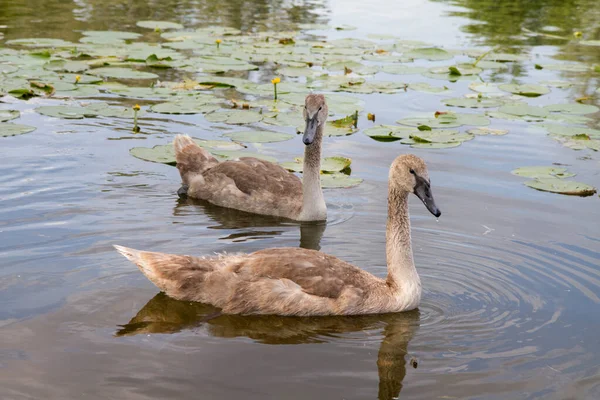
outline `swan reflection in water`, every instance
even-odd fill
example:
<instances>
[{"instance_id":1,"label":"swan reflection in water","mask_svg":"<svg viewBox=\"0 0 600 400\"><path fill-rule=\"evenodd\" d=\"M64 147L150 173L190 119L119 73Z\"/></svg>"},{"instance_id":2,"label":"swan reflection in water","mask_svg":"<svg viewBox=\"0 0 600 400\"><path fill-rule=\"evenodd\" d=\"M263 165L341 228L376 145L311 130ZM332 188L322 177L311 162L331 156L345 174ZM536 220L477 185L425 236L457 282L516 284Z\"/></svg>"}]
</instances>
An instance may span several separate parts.
<instances>
[{"instance_id":1,"label":"swan reflection in water","mask_svg":"<svg viewBox=\"0 0 600 400\"><path fill-rule=\"evenodd\" d=\"M260 343L274 345L283 344L287 345L325 342L330 338L353 332L377 331L383 326L383 339L379 349L377 363L379 379L379 399L391 399L399 397L407 366L407 346L419 327L419 310L407 312L391 314L352 316L310 317L246 316L221 314L217 308L204 304L172 299L163 293L159 293L153 298L125 325L116 332L116 336L127 336L156 333L167 334L204 326L210 335L223 338L248 337Z\"/></svg>"},{"instance_id":2,"label":"swan reflection in water","mask_svg":"<svg viewBox=\"0 0 600 400\"><path fill-rule=\"evenodd\" d=\"M205 201L185 197L179 198L173 210L173 216L187 216L199 214L205 215L218 224L208 228L212 229L233 230L239 231L219 239L241 242L252 239L272 237L281 235L285 232L300 226L300 242L299 247L308 249L321 250L320 242L326 228L326 221L314 221L302 222L270 216L249 213L242 211L217 206ZM201 209L190 212L191 207L198 207ZM272 228L267 230L262 230L258 228Z\"/></svg>"}]
</instances>

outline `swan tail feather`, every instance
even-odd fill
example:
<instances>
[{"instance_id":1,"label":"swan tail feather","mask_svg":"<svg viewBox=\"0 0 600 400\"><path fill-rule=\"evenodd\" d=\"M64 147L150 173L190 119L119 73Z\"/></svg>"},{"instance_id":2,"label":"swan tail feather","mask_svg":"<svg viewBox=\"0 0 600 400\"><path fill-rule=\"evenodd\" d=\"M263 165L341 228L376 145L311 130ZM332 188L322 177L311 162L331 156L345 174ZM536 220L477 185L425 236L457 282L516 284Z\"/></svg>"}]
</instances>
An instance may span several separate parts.
<instances>
[{"instance_id":1,"label":"swan tail feather","mask_svg":"<svg viewBox=\"0 0 600 400\"><path fill-rule=\"evenodd\" d=\"M114 245L115 249L122 255L135 264L148 279L162 291L171 297L182 300L199 301L194 298L195 295L200 295L200 285L204 282L206 275L214 270L214 266L208 258L203 258L154 252L141 251L118 245ZM192 287L190 285L197 286L197 289Z\"/></svg>"}]
</instances>

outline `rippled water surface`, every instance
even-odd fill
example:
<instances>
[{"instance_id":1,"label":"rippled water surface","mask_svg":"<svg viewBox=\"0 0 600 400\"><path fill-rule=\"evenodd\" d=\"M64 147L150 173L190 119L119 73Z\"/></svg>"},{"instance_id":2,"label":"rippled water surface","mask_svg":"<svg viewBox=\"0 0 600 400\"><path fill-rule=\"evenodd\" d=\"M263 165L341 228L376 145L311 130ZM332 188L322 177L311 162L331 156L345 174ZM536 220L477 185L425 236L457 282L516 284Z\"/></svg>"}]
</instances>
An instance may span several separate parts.
<instances>
[{"instance_id":1,"label":"rippled water surface","mask_svg":"<svg viewBox=\"0 0 600 400\"><path fill-rule=\"evenodd\" d=\"M1 107L21 110L21 123L38 127L34 133L0 139L0 385L3 399L166 399L256 399L475 398L479 399L600 398L600 205L598 196L582 198L534 191L509 171L524 165L567 164L579 180L600 188L600 156L592 151L576 151L562 146L526 123L494 119L493 127L511 130L507 136L482 136L451 149L430 150L374 141L360 132L351 136L325 139L324 152L352 157L352 175L365 179L359 187L324 192L330 213L327 224L299 224L177 199L180 178L175 168L130 157L129 148L168 143L175 132L216 139L221 133L201 115L176 116L155 115L140 122L147 133L136 140L108 140L129 135L130 121L104 118L77 120L42 117L32 109L50 100L13 101ZM326 33L330 38L388 34L451 48L503 46L504 51L530 54L541 62L600 63L599 47L583 48L523 35L521 28L571 35L576 29L600 40L600 10L595 1L541 2L435 1L315 2L241 1L0 1L0 28L5 40L34 36L78 41L81 30L126 30L144 32L134 24L141 19L172 20L193 28L217 23L246 30L291 29L295 23L351 24L358 30ZM320 249L384 277L387 170L393 158L412 151L428 162L435 199L443 214L437 222L415 197L411 202L415 260L425 289L420 310L394 315L341 318L215 317L213 307L168 299L111 247L113 243L165 252L200 255L218 252L250 252L269 247L298 246ZM397 119L444 108L437 95L408 91L403 93L362 95L368 112L376 112L378 123L394 123ZM558 90L530 104L569 101L596 91L599 74L576 75L546 70L544 78L577 81L571 90ZM302 144L296 139L252 149L286 161L302 152ZM516 66L497 80L530 83L532 72ZM458 96L468 92L465 83L449 84ZM592 114L589 126L598 128L598 114Z\"/></svg>"}]
</instances>

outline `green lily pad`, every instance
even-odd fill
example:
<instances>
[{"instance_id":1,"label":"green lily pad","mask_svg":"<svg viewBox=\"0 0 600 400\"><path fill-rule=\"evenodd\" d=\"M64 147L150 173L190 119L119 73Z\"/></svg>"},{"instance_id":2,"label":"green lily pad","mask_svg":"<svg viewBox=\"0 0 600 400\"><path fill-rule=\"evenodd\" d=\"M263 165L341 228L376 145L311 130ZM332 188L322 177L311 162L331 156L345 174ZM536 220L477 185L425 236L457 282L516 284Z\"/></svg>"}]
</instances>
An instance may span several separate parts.
<instances>
[{"instance_id":1,"label":"green lily pad","mask_svg":"<svg viewBox=\"0 0 600 400\"><path fill-rule=\"evenodd\" d=\"M220 122L228 124L249 124L259 122L263 119L263 115L258 113L254 111L246 110L233 110L231 111L226 111L214 112L206 115L206 119L211 122Z\"/></svg>"},{"instance_id":2,"label":"green lily pad","mask_svg":"<svg viewBox=\"0 0 600 400\"><path fill-rule=\"evenodd\" d=\"M594 151L600 151L600 140L595 139L591 139L588 135L584 134L578 134L580 135L569 136L551 135L551 137L560 143L564 146L575 150L579 150L590 149Z\"/></svg>"},{"instance_id":3,"label":"green lily pad","mask_svg":"<svg viewBox=\"0 0 600 400\"><path fill-rule=\"evenodd\" d=\"M543 107L550 112L556 112L570 114L585 114L594 113L600 110L597 106L577 103L572 103L568 104L559 104L547 105Z\"/></svg>"},{"instance_id":4,"label":"green lily pad","mask_svg":"<svg viewBox=\"0 0 600 400\"><path fill-rule=\"evenodd\" d=\"M141 160L172 165L176 165L175 154L174 149L172 144L168 145L157 145L152 148L142 147L135 147L129 150L131 155Z\"/></svg>"},{"instance_id":5,"label":"green lily pad","mask_svg":"<svg viewBox=\"0 0 600 400\"><path fill-rule=\"evenodd\" d=\"M147 161L172 165L176 165L175 152L172 143L165 145L158 145L151 148L143 147L137 147L130 149L130 154L137 158ZM208 140L193 139L198 145L207 149L214 154L219 154L224 159L230 157L227 155L222 154L231 154L239 149L244 147L237 143L228 141Z\"/></svg>"},{"instance_id":6,"label":"green lily pad","mask_svg":"<svg viewBox=\"0 0 600 400\"><path fill-rule=\"evenodd\" d=\"M117 31L84 31L80 32L85 36L93 36L107 38L112 38L122 40L133 40L138 38L142 35L133 32Z\"/></svg>"},{"instance_id":7,"label":"green lily pad","mask_svg":"<svg viewBox=\"0 0 600 400\"><path fill-rule=\"evenodd\" d=\"M586 135L592 138L596 139L600 139L600 130L585 127L561 125L545 123L538 125L547 130L551 134L565 136Z\"/></svg>"},{"instance_id":8,"label":"green lily pad","mask_svg":"<svg viewBox=\"0 0 600 400\"><path fill-rule=\"evenodd\" d=\"M406 84L401 82L381 81L370 81L362 83L350 82L340 84L338 91L339 90L349 92L360 93L364 94L379 93L393 94L398 92L400 90L404 90L408 87Z\"/></svg>"},{"instance_id":9,"label":"green lily pad","mask_svg":"<svg viewBox=\"0 0 600 400\"><path fill-rule=\"evenodd\" d=\"M517 105L505 105L500 107L498 111L504 113L521 117L533 117L537 119L543 119L549 114L547 110L543 108L539 107L531 106L523 104L519 104Z\"/></svg>"},{"instance_id":10,"label":"green lily pad","mask_svg":"<svg viewBox=\"0 0 600 400\"><path fill-rule=\"evenodd\" d=\"M88 64L84 62L78 61L56 60L52 60L44 64L44 69L53 71L62 72L66 72L73 73L86 71L90 68Z\"/></svg>"},{"instance_id":11,"label":"green lily pad","mask_svg":"<svg viewBox=\"0 0 600 400\"><path fill-rule=\"evenodd\" d=\"M551 92L547 87L539 85L531 84L525 84L521 85L517 84L504 84L499 86L500 89L511 93L516 94L523 96L530 97L537 97Z\"/></svg>"},{"instance_id":12,"label":"green lily pad","mask_svg":"<svg viewBox=\"0 0 600 400\"><path fill-rule=\"evenodd\" d=\"M416 127L421 126L427 126L431 128L449 128L458 127L463 125L486 126L490 124L489 119L482 115L476 114L463 114L448 112L444 114L438 115L438 117L416 117L406 118L396 121L398 123L402 125L412 126Z\"/></svg>"},{"instance_id":13,"label":"green lily pad","mask_svg":"<svg viewBox=\"0 0 600 400\"><path fill-rule=\"evenodd\" d=\"M429 131L421 131L415 132L409 136L417 143L445 143L462 142L470 140L474 138L474 136L470 134L463 133L459 133L459 131L453 130L433 130Z\"/></svg>"},{"instance_id":14,"label":"green lily pad","mask_svg":"<svg viewBox=\"0 0 600 400\"><path fill-rule=\"evenodd\" d=\"M25 38L21 39L16 39L7 41L6 44L11 45L16 45L30 47L53 47L57 48L66 47L73 47L77 46L74 43L65 41L60 39L44 38Z\"/></svg>"},{"instance_id":15,"label":"green lily pad","mask_svg":"<svg viewBox=\"0 0 600 400\"><path fill-rule=\"evenodd\" d=\"M520 167L510 172L514 175L537 179L540 178L557 178L562 179L575 176L575 174L569 173L566 168L557 167L551 166L532 166L528 167Z\"/></svg>"},{"instance_id":16,"label":"green lily pad","mask_svg":"<svg viewBox=\"0 0 600 400\"><path fill-rule=\"evenodd\" d=\"M432 61L436 61L445 60L453 58L452 54L444 50L439 48L432 47L430 48L419 48L415 49L403 54L406 58L407 57L418 59L424 59Z\"/></svg>"},{"instance_id":17,"label":"green lily pad","mask_svg":"<svg viewBox=\"0 0 600 400\"><path fill-rule=\"evenodd\" d=\"M298 112L280 112L275 114L266 116L263 121L263 122L271 125L284 126L284 127L289 126L299 126L305 122L303 116Z\"/></svg>"},{"instance_id":18,"label":"green lily pad","mask_svg":"<svg viewBox=\"0 0 600 400\"><path fill-rule=\"evenodd\" d=\"M498 84L494 83L480 82L473 82L469 84L469 89L470 89L476 92L483 93L503 93L500 89Z\"/></svg>"},{"instance_id":19,"label":"green lily pad","mask_svg":"<svg viewBox=\"0 0 600 400\"><path fill-rule=\"evenodd\" d=\"M0 137L4 137L20 135L34 131L36 128L32 126L15 124L9 123L0 123Z\"/></svg>"},{"instance_id":20,"label":"green lily pad","mask_svg":"<svg viewBox=\"0 0 600 400\"><path fill-rule=\"evenodd\" d=\"M279 132L267 131L240 131L224 134L223 136L239 142L258 143L262 143L277 142L286 141L292 139L294 135Z\"/></svg>"},{"instance_id":21,"label":"green lily pad","mask_svg":"<svg viewBox=\"0 0 600 400\"><path fill-rule=\"evenodd\" d=\"M0 122L4 122L18 118L20 116L20 112L17 110L0 110Z\"/></svg>"},{"instance_id":22,"label":"green lily pad","mask_svg":"<svg viewBox=\"0 0 600 400\"><path fill-rule=\"evenodd\" d=\"M452 75L464 76L473 75L477 75L484 71L481 68L475 67L469 64L460 64L462 65L451 66L447 67L447 71L444 71Z\"/></svg>"},{"instance_id":23,"label":"green lily pad","mask_svg":"<svg viewBox=\"0 0 600 400\"><path fill-rule=\"evenodd\" d=\"M396 141L405 138L409 138L411 134L418 133L418 129L398 126L392 125L379 125L363 130L363 133L368 136L375 140L383 142Z\"/></svg>"},{"instance_id":24,"label":"green lily pad","mask_svg":"<svg viewBox=\"0 0 600 400\"><path fill-rule=\"evenodd\" d=\"M384 65L381 69L381 71L386 73L393 74L403 75L420 74L426 70L426 68L418 66L405 65L399 64L390 64L388 65Z\"/></svg>"},{"instance_id":25,"label":"green lily pad","mask_svg":"<svg viewBox=\"0 0 600 400\"><path fill-rule=\"evenodd\" d=\"M556 178L546 178L544 179L540 179L524 182L525 185L537 190L561 194L582 196L583 197L592 195L596 193L596 188L590 185L584 183L564 180Z\"/></svg>"},{"instance_id":26,"label":"green lily pad","mask_svg":"<svg viewBox=\"0 0 600 400\"><path fill-rule=\"evenodd\" d=\"M211 150L211 153L221 161L226 160L233 160L245 157L251 157L256 158L274 163L277 162L276 158L258 153L254 153L243 151L237 151L215 150Z\"/></svg>"},{"instance_id":27,"label":"green lily pad","mask_svg":"<svg viewBox=\"0 0 600 400\"><path fill-rule=\"evenodd\" d=\"M419 82L418 83L414 83L408 84L408 88L416 91L428 93L442 93L447 92L450 90L445 86L441 87L430 85L429 83Z\"/></svg>"},{"instance_id":28,"label":"green lily pad","mask_svg":"<svg viewBox=\"0 0 600 400\"><path fill-rule=\"evenodd\" d=\"M173 22L165 21L160 21L146 20L144 21L139 21L135 24L139 27L156 30L168 30L172 29L181 30L184 28L181 24Z\"/></svg>"},{"instance_id":29,"label":"green lily pad","mask_svg":"<svg viewBox=\"0 0 600 400\"><path fill-rule=\"evenodd\" d=\"M204 114L213 112L221 108L219 104L209 104L215 100L209 100L202 98L184 98L186 99L177 100L164 103L155 104L150 107L150 111L158 113L169 114L198 114L202 113Z\"/></svg>"},{"instance_id":30,"label":"green lily pad","mask_svg":"<svg viewBox=\"0 0 600 400\"><path fill-rule=\"evenodd\" d=\"M450 98L442 101L445 105L466 108L487 108L498 107L504 103L500 100L492 98Z\"/></svg>"},{"instance_id":31,"label":"green lily pad","mask_svg":"<svg viewBox=\"0 0 600 400\"><path fill-rule=\"evenodd\" d=\"M522 55L502 53L488 53L483 59L485 60L503 62L529 61L529 57Z\"/></svg>"},{"instance_id":32,"label":"green lily pad","mask_svg":"<svg viewBox=\"0 0 600 400\"><path fill-rule=\"evenodd\" d=\"M103 67L90 70L89 73L93 75L96 75L108 78L123 79L157 79L159 75L152 73L134 70L133 69L117 67Z\"/></svg>"},{"instance_id":33,"label":"green lily pad","mask_svg":"<svg viewBox=\"0 0 600 400\"><path fill-rule=\"evenodd\" d=\"M337 156L327 157L321 160L321 164L320 168L321 172L326 173L333 173L342 171L347 168L351 165L351 159L343 157ZM293 161L280 163L281 166L293 172L303 172L303 157L297 157Z\"/></svg>"},{"instance_id":34,"label":"green lily pad","mask_svg":"<svg viewBox=\"0 0 600 400\"><path fill-rule=\"evenodd\" d=\"M504 135L508 133L508 130L496 129L494 129L486 127L479 127L481 128L476 128L465 131L470 134L477 135Z\"/></svg>"},{"instance_id":35,"label":"green lily pad","mask_svg":"<svg viewBox=\"0 0 600 400\"><path fill-rule=\"evenodd\" d=\"M570 72L587 72L592 69L587 65L578 63L577 64L574 63L570 64L540 64L545 69L557 71Z\"/></svg>"},{"instance_id":36,"label":"green lily pad","mask_svg":"<svg viewBox=\"0 0 600 400\"><path fill-rule=\"evenodd\" d=\"M172 97L177 93L170 89L162 87L131 87L119 84L114 81L102 86L102 87L112 93L123 97L137 99L163 99Z\"/></svg>"},{"instance_id":37,"label":"green lily pad","mask_svg":"<svg viewBox=\"0 0 600 400\"><path fill-rule=\"evenodd\" d=\"M40 114L52 117L66 119L74 119L93 118L98 115L96 111L86 109L85 107L73 106L42 106L35 109L36 112Z\"/></svg>"},{"instance_id":38,"label":"green lily pad","mask_svg":"<svg viewBox=\"0 0 600 400\"><path fill-rule=\"evenodd\" d=\"M412 148L436 149L452 148L460 146L461 142L445 142L441 143L435 142L426 142L424 143L414 143L410 144Z\"/></svg>"},{"instance_id":39,"label":"green lily pad","mask_svg":"<svg viewBox=\"0 0 600 400\"><path fill-rule=\"evenodd\" d=\"M364 181L360 178L355 178L345 174L341 173L335 173L333 174L325 174L321 175L321 187L326 189L331 188L331 189L338 188L349 188L357 186Z\"/></svg>"}]
</instances>

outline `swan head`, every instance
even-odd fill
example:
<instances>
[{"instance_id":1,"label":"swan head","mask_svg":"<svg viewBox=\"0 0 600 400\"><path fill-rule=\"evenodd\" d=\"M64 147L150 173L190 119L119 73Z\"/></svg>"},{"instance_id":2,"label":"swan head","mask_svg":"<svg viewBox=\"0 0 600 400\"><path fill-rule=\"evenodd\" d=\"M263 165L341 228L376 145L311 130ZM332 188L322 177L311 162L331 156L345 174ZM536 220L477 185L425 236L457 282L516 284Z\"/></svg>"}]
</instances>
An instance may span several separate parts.
<instances>
[{"instance_id":1,"label":"swan head","mask_svg":"<svg viewBox=\"0 0 600 400\"><path fill-rule=\"evenodd\" d=\"M306 96L304 109L303 110L303 114L306 124L302 140L304 144L308 146L314 142L318 135L320 135L322 131L320 128L324 125L328 115L328 109L324 95L318 94L310 94Z\"/></svg>"},{"instance_id":2,"label":"swan head","mask_svg":"<svg viewBox=\"0 0 600 400\"><path fill-rule=\"evenodd\" d=\"M394 161L390 169L389 184L398 191L415 194L432 214L437 217L441 216L441 212L437 207L434 200L431 189L428 171L426 164L421 158L411 154L399 155Z\"/></svg>"}]
</instances>

